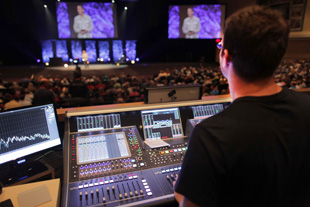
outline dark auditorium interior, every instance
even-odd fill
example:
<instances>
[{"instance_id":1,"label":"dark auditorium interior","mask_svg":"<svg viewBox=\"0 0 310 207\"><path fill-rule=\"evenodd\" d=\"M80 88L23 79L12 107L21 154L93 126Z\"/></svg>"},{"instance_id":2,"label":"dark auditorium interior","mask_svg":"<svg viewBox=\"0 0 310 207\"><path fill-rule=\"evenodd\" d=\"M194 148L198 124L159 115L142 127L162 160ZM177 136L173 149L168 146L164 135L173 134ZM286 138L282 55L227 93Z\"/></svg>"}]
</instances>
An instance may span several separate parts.
<instances>
[{"instance_id":1,"label":"dark auditorium interior","mask_svg":"<svg viewBox=\"0 0 310 207\"><path fill-rule=\"evenodd\" d=\"M0 49L0 206L51 206L108 206L178 206L174 196L173 182L177 180L188 145L189 138L195 126L205 119L223 111L232 103L228 81L220 70L218 43L222 41L225 20L236 11L247 6L264 5L281 12L289 23L290 31L287 49L273 76L275 83L279 86L310 95L310 0L101 0L1 0L0 5ZM190 8L199 17L200 21L196 36L185 32L185 19L189 13Z\"/></svg>"}]
</instances>

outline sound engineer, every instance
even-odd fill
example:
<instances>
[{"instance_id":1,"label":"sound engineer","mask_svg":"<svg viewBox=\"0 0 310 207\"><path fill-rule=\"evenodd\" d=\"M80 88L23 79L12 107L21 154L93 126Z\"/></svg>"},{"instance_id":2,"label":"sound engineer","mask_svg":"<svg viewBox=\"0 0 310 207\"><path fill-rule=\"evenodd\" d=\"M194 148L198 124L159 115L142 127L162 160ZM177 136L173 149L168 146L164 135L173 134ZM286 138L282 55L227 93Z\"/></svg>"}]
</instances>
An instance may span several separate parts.
<instances>
[{"instance_id":1,"label":"sound engineer","mask_svg":"<svg viewBox=\"0 0 310 207\"><path fill-rule=\"evenodd\" d=\"M279 12L271 9L259 6L251 6L243 9L233 14L226 20L222 44L220 48L220 66L223 74L228 80L233 101L231 105L222 112L205 120L196 126L190 139L179 177L175 185L175 194L180 206L300 206L310 206L310 96L275 85L273 74L280 62L286 50L289 33L289 25Z\"/></svg>"}]
</instances>

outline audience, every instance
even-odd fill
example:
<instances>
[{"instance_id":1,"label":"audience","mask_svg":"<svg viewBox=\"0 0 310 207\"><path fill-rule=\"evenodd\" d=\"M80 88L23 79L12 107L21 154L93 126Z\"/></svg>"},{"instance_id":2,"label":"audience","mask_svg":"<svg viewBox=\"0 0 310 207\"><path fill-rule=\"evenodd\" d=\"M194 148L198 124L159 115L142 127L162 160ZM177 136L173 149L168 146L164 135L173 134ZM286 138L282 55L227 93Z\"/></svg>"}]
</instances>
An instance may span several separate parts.
<instances>
[{"instance_id":1,"label":"audience","mask_svg":"<svg viewBox=\"0 0 310 207\"><path fill-rule=\"evenodd\" d=\"M120 73L119 75L100 75L102 76L91 75L87 77L82 76L82 71L78 67L74 72L72 77L44 77L42 76L34 77L30 80L25 78L20 82L6 82L0 79L0 109L5 110L14 107L26 106L32 104L55 103L57 107L75 107L80 106L109 104L135 102L143 101L145 88L150 87L167 86L193 84L202 84L203 96L214 95L229 94L229 90L228 83L218 67L206 67L202 66L196 67L191 66L187 67L176 67L171 70L167 68L152 76L146 78L142 76L138 78L129 74ZM297 89L310 87L310 60L301 59L299 60L283 60L274 74L274 79L277 84L282 87L287 87L291 89Z\"/></svg>"}]
</instances>

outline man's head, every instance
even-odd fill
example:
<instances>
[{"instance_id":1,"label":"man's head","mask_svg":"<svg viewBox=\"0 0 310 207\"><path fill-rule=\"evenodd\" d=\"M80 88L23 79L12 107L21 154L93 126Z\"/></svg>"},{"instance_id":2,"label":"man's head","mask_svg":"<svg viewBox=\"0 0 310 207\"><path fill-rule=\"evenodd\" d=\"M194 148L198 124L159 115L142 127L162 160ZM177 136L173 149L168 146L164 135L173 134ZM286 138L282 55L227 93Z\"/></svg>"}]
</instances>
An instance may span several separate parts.
<instances>
[{"instance_id":1,"label":"man's head","mask_svg":"<svg viewBox=\"0 0 310 207\"><path fill-rule=\"evenodd\" d=\"M286 50L289 32L289 26L288 24L280 12L265 7L257 6L252 6L240 10L232 15L226 20L225 25L223 43L223 48L220 55L222 59L226 53L228 53L234 69L235 74L246 81L256 81L271 77L279 64ZM222 62L221 60L221 68L223 68Z\"/></svg>"},{"instance_id":2,"label":"man's head","mask_svg":"<svg viewBox=\"0 0 310 207\"><path fill-rule=\"evenodd\" d=\"M82 5L77 5L77 11L79 15L84 15L84 9Z\"/></svg>"},{"instance_id":3,"label":"man's head","mask_svg":"<svg viewBox=\"0 0 310 207\"><path fill-rule=\"evenodd\" d=\"M191 17L194 15L194 12L192 8L188 8L187 11L188 16Z\"/></svg>"}]
</instances>

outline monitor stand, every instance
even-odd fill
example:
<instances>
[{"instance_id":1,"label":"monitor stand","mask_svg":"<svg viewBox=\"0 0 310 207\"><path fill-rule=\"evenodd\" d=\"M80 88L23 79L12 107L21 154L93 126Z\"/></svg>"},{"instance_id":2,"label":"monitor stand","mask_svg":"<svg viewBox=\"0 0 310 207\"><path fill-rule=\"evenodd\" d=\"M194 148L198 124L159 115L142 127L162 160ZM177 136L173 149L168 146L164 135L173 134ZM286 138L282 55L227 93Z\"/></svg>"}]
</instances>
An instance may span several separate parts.
<instances>
[{"instance_id":1,"label":"monitor stand","mask_svg":"<svg viewBox=\"0 0 310 207\"><path fill-rule=\"evenodd\" d=\"M33 161L31 162L19 164L14 164L10 165L10 169L8 170L6 175L2 176L2 174L0 179L4 186L8 186L21 181L25 179L33 176L40 173L45 171L49 169L41 162L39 161Z\"/></svg>"}]
</instances>

